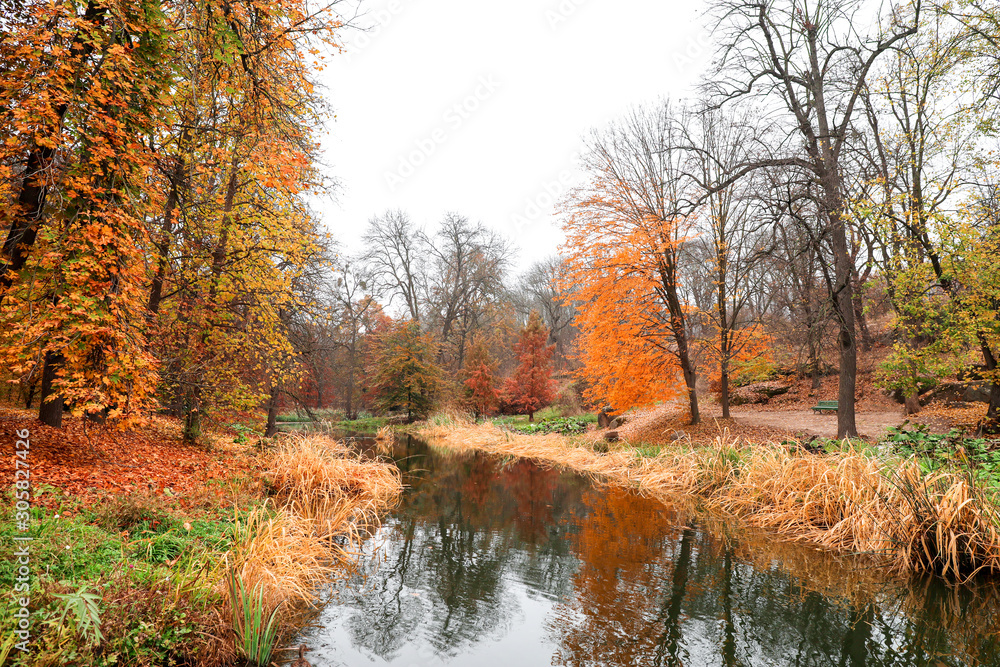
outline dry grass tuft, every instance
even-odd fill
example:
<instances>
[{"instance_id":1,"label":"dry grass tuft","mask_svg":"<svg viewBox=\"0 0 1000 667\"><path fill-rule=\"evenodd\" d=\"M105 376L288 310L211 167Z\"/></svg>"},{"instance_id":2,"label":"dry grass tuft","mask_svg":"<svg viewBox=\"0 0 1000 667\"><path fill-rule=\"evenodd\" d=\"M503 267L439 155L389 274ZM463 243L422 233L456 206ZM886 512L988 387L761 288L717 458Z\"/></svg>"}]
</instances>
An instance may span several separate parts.
<instances>
[{"instance_id":1,"label":"dry grass tuft","mask_svg":"<svg viewBox=\"0 0 1000 667\"><path fill-rule=\"evenodd\" d=\"M269 503L255 508L237 522L233 548L215 565L210 576L220 594L231 606L225 574L232 569L247 590L260 589L265 609L281 607L284 617L316 602L323 585L353 567L361 543L368 531L378 526L380 514L396 503L401 489L400 473L395 466L379 461L362 459L346 446L321 435L292 436L271 456L262 477L275 492L276 506ZM231 632L228 627L231 614L224 611L218 614L217 623L205 633L211 638L206 651L211 654L232 654Z\"/></svg>"},{"instance_id":2,"label":"dry grass tuft","mask_svg":"<svg viewBox=\"0 0 1000 667\"><path fill-rule=\"evenodd\" d=\"M483 450L497 455L522 457L579 471L598 480L656 494L689 494L750 524L842 553L865 554L900 572L935 572L954 579L968 578L982 571L1000 574L1000 497L975 482L974 478L957 473L924 474L915 461L850 449L821 455L777 444L753 444L723 432L709 446L664 448L656 457L644 457L626 446L601 454L564 436L511 434L490 425L450 424L427 429L424 434L445 445Z\"/></svg>"},{"instance_id":3,"label":"dry grass tuft","mask_svg":"<svg viewBox=\"0 0 1000 667\"><path fill-rule=\"evenodd\" d=\"M246 517L237 523L235 545L221 565L224 571L233 568L248 590L260 586L266 607L271 608L281 605L292 607L315 602L316 592L321 584L331 580L339 561L332 559L328 544L315 531L311 520L284 509L271 513L265 507L256 508Z\"/></svg>"},{"instance_id":4,"label":"dry grass tuft","mask_svg":"<svg viewBox=\"0 0 1000 667\"><path fill-rule=\"evenodd\" d=\"M379 514L396 504L401 488L400 470L391 464L363 459L344 444L335 442L324 436L313 435L291 437L274 453L263 478L274 487L278 495L299 514L313 519L321 536L332 537L352 525L362 528L377 525Z\"/></svg>"}]
</instances>

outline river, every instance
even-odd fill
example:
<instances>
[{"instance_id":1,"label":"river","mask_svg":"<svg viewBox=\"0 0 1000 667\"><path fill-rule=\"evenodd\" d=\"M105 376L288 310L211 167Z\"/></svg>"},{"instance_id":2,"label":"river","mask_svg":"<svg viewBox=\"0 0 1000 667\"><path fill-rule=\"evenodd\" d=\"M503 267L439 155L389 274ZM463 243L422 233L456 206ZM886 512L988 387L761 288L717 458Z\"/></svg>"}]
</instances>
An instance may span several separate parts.
<instances>
[{"instance_id":1,"label":"river","mask_svg":"<svg viewBox=\"0 0 1000 667\"><path fill-rule=\"evenodd\" d=\"M712 666L917 666L1000 665L1000 596L991 582L955 588L933 579L897 583L851 559L841 560L809 548L766 539L663 502L620 489L596 486L582 476L541 467L524 460L503 461L483 455L435 448L408 437L398 442L393 453L407 486L400 504L366 546L368 555L358 573L340 585L303 637L314 665L498 667L630 665Z\"/></svg>"}]
</instances>

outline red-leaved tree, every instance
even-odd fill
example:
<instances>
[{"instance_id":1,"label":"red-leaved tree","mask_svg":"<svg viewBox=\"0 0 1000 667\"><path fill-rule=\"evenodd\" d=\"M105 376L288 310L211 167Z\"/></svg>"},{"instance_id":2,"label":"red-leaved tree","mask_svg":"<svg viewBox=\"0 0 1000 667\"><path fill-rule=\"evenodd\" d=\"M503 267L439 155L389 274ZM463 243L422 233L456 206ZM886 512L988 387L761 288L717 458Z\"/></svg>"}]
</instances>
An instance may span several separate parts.
<instances>
[{"instance_id":1,"label":"red-leaved tree","mask_svg":"<svg viewBox=\"0 0 1000 667\"><path fill-rule=\"evenodd\" d=\"M466 359L464 371L467 403L477 417L491 413L497 409L500 398L500 391L496 374L498 363L491 357L486 341L481 337L476 337L473 341Z\"/></svg>"},{"instance_id":2,"label":"red-leaved tree","mask_svg":"<svg viewBox=\"0 0 1000 667\"><path fill-rule=\"evenodd\" d=\"M537 311L532 311L528 323L519 334L519 339L514 348L519 364L513 376L506 380L505 393L509 404L519 412L527 414L532 422L534 413L548 405L555 396L554 384L551 378L551 360L555 346L547 344L548 332L542 323L541 318Z\"/></svg>"}]
</instances>

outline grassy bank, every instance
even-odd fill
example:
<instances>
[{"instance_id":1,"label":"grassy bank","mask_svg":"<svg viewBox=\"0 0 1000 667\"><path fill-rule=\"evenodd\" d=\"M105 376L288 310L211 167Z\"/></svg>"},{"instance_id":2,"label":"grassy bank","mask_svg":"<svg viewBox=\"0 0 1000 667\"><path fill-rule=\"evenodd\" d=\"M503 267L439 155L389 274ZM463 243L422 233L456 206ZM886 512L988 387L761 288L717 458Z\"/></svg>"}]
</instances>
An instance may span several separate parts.
<instances>
[{"instance_id":1,"label":"grassy bank","mask_svg":"<svg viewBox=\"0 0 1000 667\"><path fill-rule=\"evenodd\" d=\"M604 454L589 440L553 434L543 436L512 433L490 425L475 425L459 420L439 420L422 428L421 435L446 446L477 449L498 455L530 458L593 476L597 481L630 487L651 494L685 494L699 499L706 507L734 516L745 523L846 554L864 554L880 564L901 572L935 572L957 580L982 572L1000 574L1000 497L996 488L967 466L943 465L929 469L920 458L859 444L813 453L791 443L754 444L722 434L706 446L635 447L619 442Z\"/></svg>"},{"instance_id":2,"label":"grassy bank","mask_svg":"<svg viewBox=\"0 0 1000 667\"><path fill-rule=\"evenodd\" d=\"M374 433L380 428L390 423L391 418L387 416L380 416L362 415L355 419L347 419L342 412L331 410L312 410L311 415L295 413L284 414L277 417L277 424L280 430L289 431L298 428L308 428L313 427L328 428L355 433Z\"/></svg>"},{"instance_id":3,"label":"grassy bank","mask_svg":"<svg viewBox=\"0 0 1000 667\"><path fill-rule=\"evenodd\" d=\"M12 652L3 660L7 629L0 639L0 665L223 665L268 662L267 653L287 640L326 582L350 569L360 540L396 500L401 487L398 471L393 465L362 459L328 438L289 436L272 448L246 449L246 459L232 465L232 473L198 485L197 494L181 498L169 490L155 489L89 502L35 479L30 566L32 627L30 653ZM0 543L12 554L18 533L10 515L0 523ZM14 628L16 610L9 598L0 603L0 628ZM9 558L0 561L0 581L14 581L16 561Z\"/></svg>"}]
</instances>

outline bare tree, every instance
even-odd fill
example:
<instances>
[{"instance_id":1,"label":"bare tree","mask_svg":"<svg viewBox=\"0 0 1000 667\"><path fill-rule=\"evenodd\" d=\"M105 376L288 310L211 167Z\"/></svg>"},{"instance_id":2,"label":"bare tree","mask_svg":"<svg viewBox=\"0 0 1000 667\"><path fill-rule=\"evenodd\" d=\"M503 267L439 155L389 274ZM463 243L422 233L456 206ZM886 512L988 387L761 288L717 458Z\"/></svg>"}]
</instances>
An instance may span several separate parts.
<instances>
[{"instance_id":1,"label":"bare tree","mask_svg":"<svg viewBox=\"0 0 1000 667\"><path fill-rule=\"evenodd\" d=\"M803 174L789 173L775 174L769 189L768 210L773 222L773 241L768 250L771 268L771 277L768 291L773 295L774 315L790 324L790 338L799 342L797 365L802 373L811 376L813 391L820 389L820 380L825 370L822 358L823 344L832 314L832 306L824 281L823 267L831 264L829 253L820 240L821 217L814 196L811 191L812 185Z\"/></svg>"},{"instance_id":2,"label":"bare tree","mask_svg":"<svg viewBox=\"0 0 1000 667\"><path fill-rule=\"evenodd\" d=\"M438 334L441 345L441 362L450 364L454 370L462 369L466 344L471 333L484 324L482 320L489 303L503 295L503 282L512 252L509 241L480 224L473 224L465 217L455 213L448 213L434 237L425 240L434 264L428 286L428 318Z\"/></svg>"},{"instance_id":3,"label":"bare tree","mask_svg":"<svg viewBox=\"0 0 1000 667\"><path fill-rule=\"evenodd\" d=\"M707 109L684 118L679 131L686 133L687 143L693 148L686 168L705 192L703 207L698 216L700 234L687 245L688 251L697 254L689 273L702 278L698 282L707 292L700 301L698 311L708 321L706 335L718 337L712 346L718 357L720 369L720 395L723 418L730 418L730 374L732 362L750 341L739 333L756 325L762 312L749 308L753 293L763 290L763 274L759 269L763 257L764 235L770 220L761 210L761 203L756 193L761 187L752 174L738 180L729 180L730 175L753 158L748 153L754 146L754 138L759 134L747 112L734 117L717 109ZM727 186L714 186L727 181Z\"/></svg>"},{"instance_id":4,"label":"bare tree","mask_svg":"<svg viewBox=\"0 0 1000 667\"><path fill-rule=\"evenodd\" d=\"M783 123L800 141L782 146L782 153L749 163L730 178L766 167L794 165L811 173L818 185L817 195L823 227L822 234L832 251L833 267L825 276L839 327L840 371L838 437L856 436L855 397L857 362L853 284L854 267L848 241L842 160L868 76L878 58L917 31L922 0L915 0L908 11L894 3L876 18L873 34L861 34L862 26L871 25L870 4L855 0L716 0L713 7L718 17L717 35L721 38L716 79L707 86L711 95L721 103L753 96L770 105L775 123Z\"/></svg>"},{"instance_id":5,"label":"bare tree","mask_svg":"<svg viewBox=\"0 0 1000 667\"><path fill-rule=\"evenodd\" d=\"M363 261L371 272L373 291L389 296L390 301L397 297L402 298L410 319L420 322L421 317L421 304L426 280L424 256L426 255L425 238L421 231L415 227L407 214L400 210L390 210L369 220L367 229L363 237L366 250Z\"/></svg>"}]
</instances>

